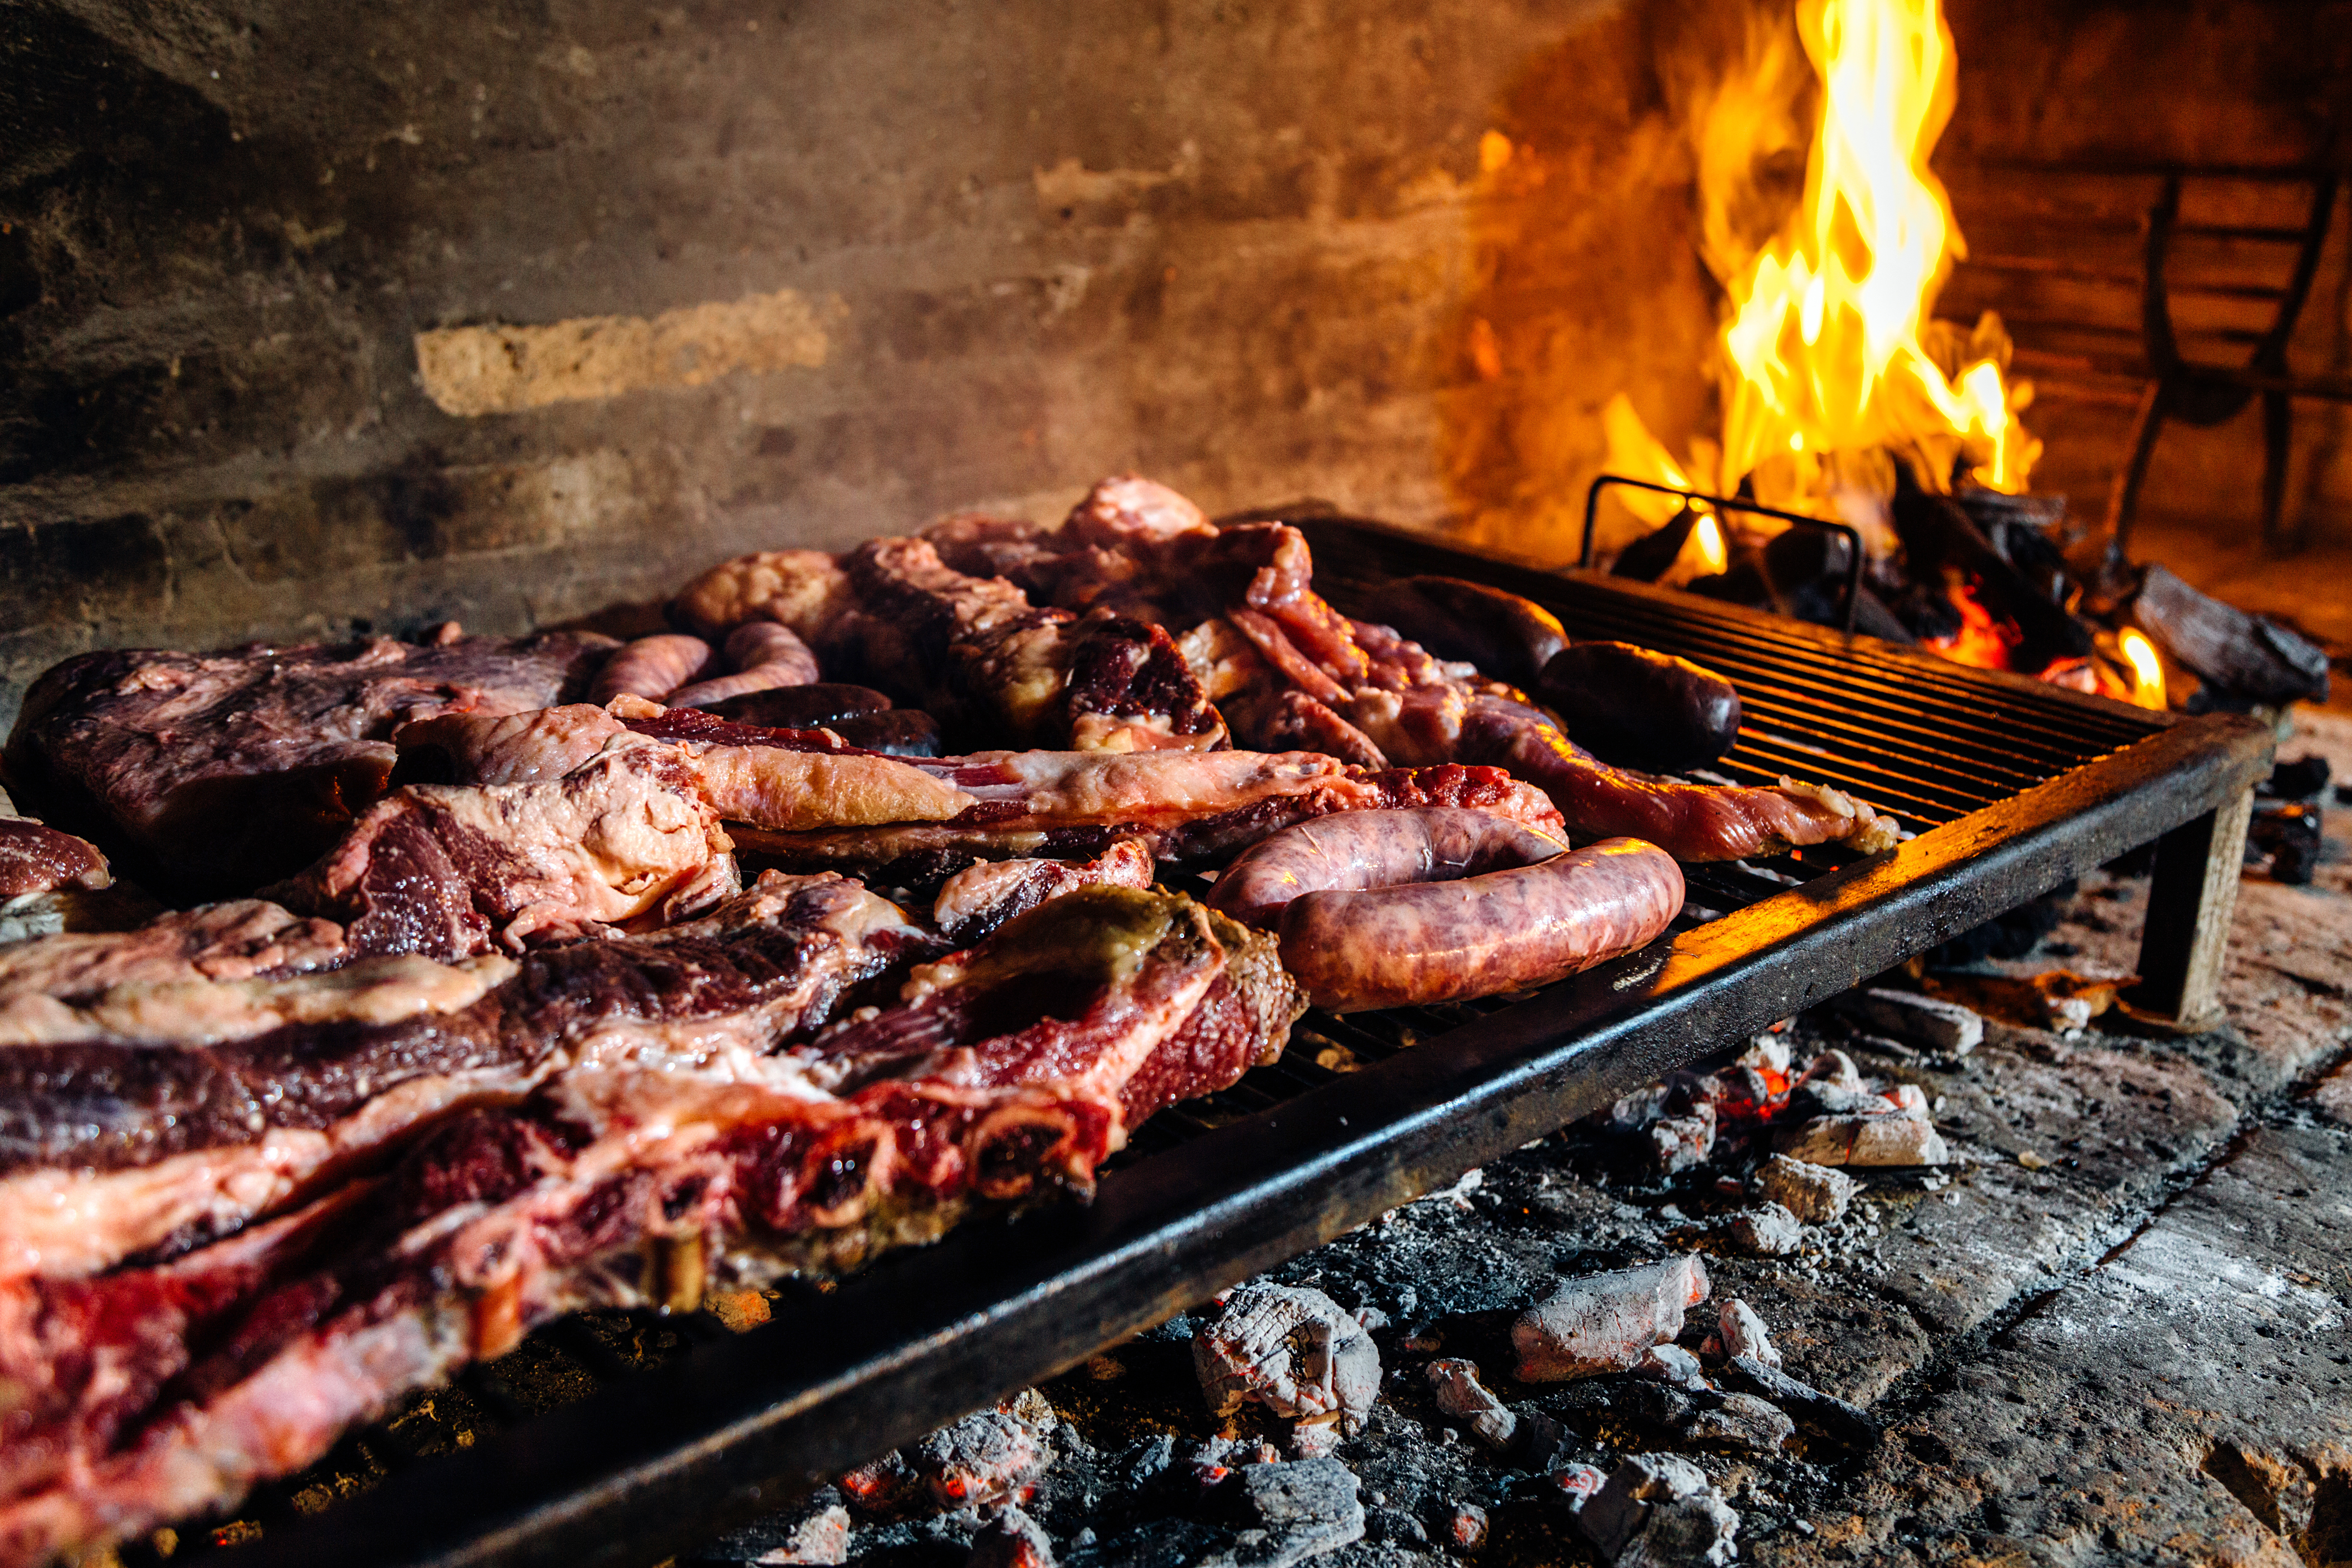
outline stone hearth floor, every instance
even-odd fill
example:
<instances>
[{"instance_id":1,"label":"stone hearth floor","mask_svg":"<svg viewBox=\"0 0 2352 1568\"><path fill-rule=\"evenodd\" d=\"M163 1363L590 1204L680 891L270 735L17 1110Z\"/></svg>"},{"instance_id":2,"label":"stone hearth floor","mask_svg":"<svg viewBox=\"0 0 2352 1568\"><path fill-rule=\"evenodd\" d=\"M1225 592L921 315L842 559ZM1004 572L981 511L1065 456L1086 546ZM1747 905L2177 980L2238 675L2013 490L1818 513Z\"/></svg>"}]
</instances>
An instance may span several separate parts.
<instances>
[{"instance_id":1,"label":"stone hearth floor","mask_svg":"<svg viewBox=\"0 0 2352 1568\"><path fill-rule=\"evenodd\" d=\"M1193 1371L1191 1338L1204 1314L1176 1319L1042 1387L1055 1415L1024 1542L1000 1530L973 1553L976 1513L933 1513L886 1523L852 1514L845 1560L879 1565L1038 1563L1046 1549L1066 1568L1157 1568L1193 1563L1373 1564L1600 1563L1548 1471L1577 1459L1607 1470L1629 1452L1678 1452L1696 1461L1738 1514L1740 1562L2328 1564L2352 1553L2352 855L2340 810L2316 879L2298 889L2250 873L2241 888L2226 986L2229 1026L2190 1038L1990 1026L1983 1045L1948 1067L1871 1050L1838 1023L1800 1020L1798 1056L1835 1044L1873 1078L1919 1086L1957 1162L1938 1172L1869 1170L1844 1220L1806 1229L1803 1251L1780 1259L1709 1249L1713 1298L1690 1312L1682 1343L1695 1350L1725 1297L1753 1306L1794 1375L1872 1411L1887 1430L1861 1452L1808 1436L1782 1453L1690 1442L1662 1384L1623 1374L1555 1384L1515 1381L1507 1323L1565 1277L1675 1257L1711 1213L1753 1203L1717 1190L1717 1170L1636 1177L1591 1133L1572 1128L1485 1168L1478 1184L1423 1199L1273 1272L1269 1281L1315 1287L1367 1321L1382 1365L1379 1397L1363 1429L1315 1462L1292 1456L1244 1489L1252 1445L1214 1486L1193 1461L1222 1430L1283 1441L1287 1424L1224 1426L1211 1415ZM2128 973L2146 883L2092 875L2035 957L2007 967ZM1499 1454L1436 1407L1423 1368L1436 1357L1464 1357L1526 1428L1559 1422L1558 1455ZM681 1562L844 1561L817 1500ZM2352 719L2309 718L2281 755L2322 752L2352 781ZM1699 1560L1638 1541L1653 1563Z\"/></svg>"}]
</instances>

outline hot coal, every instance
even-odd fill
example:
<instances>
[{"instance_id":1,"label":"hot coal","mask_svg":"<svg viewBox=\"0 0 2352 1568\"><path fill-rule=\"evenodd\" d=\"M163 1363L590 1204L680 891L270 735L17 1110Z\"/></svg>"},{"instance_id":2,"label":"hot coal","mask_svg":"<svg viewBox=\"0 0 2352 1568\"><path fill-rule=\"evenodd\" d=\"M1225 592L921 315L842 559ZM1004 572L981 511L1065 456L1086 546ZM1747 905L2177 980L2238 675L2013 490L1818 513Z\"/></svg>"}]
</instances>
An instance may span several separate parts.
<instances>
[{"instance_id":1,"label":"hot coal","mask_svg":"<svg viewBox=\"0 0 2352 1568\"><path fill-rule=\"evenodd\" d=\"M2318 866L2323 849L2323 812L2315 800L2258 800L2249 825L2244 858L2246 864L2262 866L2274 880L2294 885L2309 884Z\"/></svg>"},{"instance_id":2,"label":"hot coal","mask_svg":"<svg viewBox=\"0 0 2352 1568\"><path fill-rule=\"evenodd\" d=\"M1832 1222L1843 1216L1858 1184L1837 1169L1794 1160L1781 1154L1772 1154L1758 1168L1755 1178L1757 1189L1806 1224L1821 1225Z\"/></svg>"},{"instance_id":3,"label":"hot coal","mask_svg":"<svg viewBox=\"0 0 2352 1568\"><path fill-rule=\"evenodd\" d=\"M1255 1404L1291 1420L1336 1422L1346 1431L1360 1426L1379 1388L1380 1363L1377 1348L1357 1320L1319 1290L1252 1283L1234 1291L1216 1319L1203 1325L1193 1341L1194 1360L1202 1390L1213 1413L1225 1415Z\"/></svg>"},{"instance_id":4,"label":"hot coal","mask_svg":"<svg viewBox=\"0 0 2352 1568\"><path fill-rule=\"evenodd\" d=\"M1975 1048L1984 1038L1984 1020L1971 1010L1958 1004L1908 992L1879 988L1864 988L1843 994L1832 1005L1835 1010L1873 1032L1948 1057L1959 1057Z\"/></svg>"},{"instance_id":5,"label":"hot coal","mask_svg":"<svg viewBox=\"0 0 2352 1568\"><path fill-rule=\"evenodd\" d=\"M1557 1381L1633 1368L1652 1346L1672 1341L1680 1332L1686 1309L1706 1299L1710 1288L1705 1268L1695 1256L1684 1255L1658 1264L1564 1279L1542 1303L1521 1313L1512 1325L1510 1338L1518 1358L1517 1376L1529 1382Z\"/></svg>"},{"instance_id":6,"label":"hot coal","mask_svg":"<svg viewBox=\"0 0 2352 1568\"><path fill-rule=\"evenodd\" d=\"M1672 1454L1642 1454L1626 1458L1576 1511L1580 1528L1607 1562L1649 1568L1712 1568L1736 1560L1738 1518L1696 1464Z\"/></svg>"}]
</instances>

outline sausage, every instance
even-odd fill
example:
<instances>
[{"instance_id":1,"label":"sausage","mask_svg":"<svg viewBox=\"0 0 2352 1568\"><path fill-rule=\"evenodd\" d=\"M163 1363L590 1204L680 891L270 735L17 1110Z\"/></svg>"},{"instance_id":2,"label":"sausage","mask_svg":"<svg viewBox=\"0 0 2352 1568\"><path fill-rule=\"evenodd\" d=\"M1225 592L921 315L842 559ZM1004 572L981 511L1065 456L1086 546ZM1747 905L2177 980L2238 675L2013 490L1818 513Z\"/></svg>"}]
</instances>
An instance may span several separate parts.
<instances>
[{"instance_id":1,"label":"sausage","mask_svg":"<svg viewBox=\"0 0 2352 1568\"><path fill-rule=\"evenodd\" d=\"M1464 580L1430 574L1340 591L1340 601L1352 616L1387 625L1441 658L1471 662L1485 675L1527 688L1569 642L1563 626L1549 610L1516 594Z\"/></svg>"},{"instance_id":2,"label":"sausage","mask_svg":"<svg viewBox=\"0 0 2352 1568\"><path fill-rule=\"evenodd\" d=\"M1722 676L1685 659L1619 642L1577 643L1552 658L1538 677L1534 692L1564 719L1569 737L1609 763L1676 773L1711 761L1731 748L1743 718L1738 690Z\"/></svg>"},{"instance_id":3,"label":"sausage","mask_svg":"<svg viewBox=\"0 0 2352 1568\"><path fill-rule=\"evenodd\" d=\"M663 634L630 641L606 660L591 685L588 701L600 706L614 697L625 693L659 701L715 667L717 655L704 639L681 634Z\"/></svg>"},{"instance_id":4,"label":"sausage","mask_svg":"<svg viewBox=\"0 0 2352 1568\"><path fill-rule=\"evenodd\" d=\"M1206 903L1246 924L1272 929L1290 901L1310 892L1389 888L1412 883L1451 880L1536 863L1567 852L1567 841L1494 814L1465 807L1425 807L1340 813L1306 822L1270 836L1235 859L1207 895Z\"/></svg>"},{"instance_id":5,"label":"sausage","mask_svg":"<svg viewBox=\"0 0 2352 1568\"><path fill-rule=\"evenodd\" d=\"M1639 839L1612 838L1536 865L1458 880L1363 891L1317 891L1299 897L1284 909L1278 954L1315 1003L1333 1013L1458 1000L1537 986L1647 944L1664 932L1683 904L1685 886L1680 868L1665 852Z\"/></svg>"},{"instance_id":6,"label":"sausage","mask_svg":"<svg viewBox=\"0 0 2352 1568\"><path fill-rule=\"evenodd\" d=\"M702 705L709 711L731 721L770 728L809 729L838 726L841 721L889 710L893 704L887 696L872 689L850 684L818 682L805 685L774 688L714 700Z\"/></svg>"},{"instance_id":7,"label":"sausage","mask_svg":"<svg viewBox=\"0 0 2352 1568\"><path fill-rule=\"evenodd\" d=\"M728 636L724 651L737 672L682 687L668 695L667 706L698 707L750 692L815 683L821 676L816 657L804 642L789 628L771 621L751 621Z\"/></svg>"}]
</instances>

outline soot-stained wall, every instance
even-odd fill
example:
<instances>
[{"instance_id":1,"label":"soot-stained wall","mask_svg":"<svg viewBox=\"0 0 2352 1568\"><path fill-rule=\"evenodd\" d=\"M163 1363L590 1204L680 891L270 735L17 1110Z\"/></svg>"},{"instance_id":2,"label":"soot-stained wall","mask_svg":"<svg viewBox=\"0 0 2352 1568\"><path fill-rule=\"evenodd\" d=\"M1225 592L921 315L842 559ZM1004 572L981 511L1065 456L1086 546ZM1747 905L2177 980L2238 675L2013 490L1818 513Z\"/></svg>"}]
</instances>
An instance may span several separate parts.
<instances>
[{"instance_id":1,"label":"soot-stained wall","mask_svg":"<svg viewBox=\"0 0 2352 1568\"><path fill-rule=\"evenodd\" d=\"M973 504L1055 515L1103 472L1152 472L1219 509L1307 497L1559 556L1602 448L1598 410L1621 389L1673 444L1711 423L1706 362L1718 298L1696 246L1691 94L1739 56L1750 9L1700 0L1215 0L866 4L247 0L26 0L0 16L0 721L31 674L81 647L405 630L445 617L506 631L656 596L714 558L762 544L840 544ZM2343 62L2292 42L2291 7L2057 5L2027 16L1961 0L1959 148L2127 141L2145 132L2223 144L2256 104L2272 150L2306 144ZM2151 102L2149 61L2186 83L2188 55L2228 86L2201 120Z\"/></svg>"},{"instance_id":2,"label":"soot-stained wall","mask_svg":"<svg viewBox=\"0 0 2352 1568\"><path fill-rule=\"evenodd\" d=\"M661 593L715 557L766 543L839 544L978 502L1055 514L1106 471L1162 475L1216 508L1314 495L1422 522L1448 514L1440 407L1479 372L1459 350L1486 135L1531 59L1570 71L1585 37L1604 110L1561 133L1591 143L1637 121L1644 89L1609 7L1554 0L1109 0L1104 4L481 4L477 0L33 0L0 20L0 674L9 691L60 655L88 646L408 628L446 616L509 630ZM1643 342L1680 372L1707 319L1687 258L1674 280L1689 292L1671 323L1577 304L1566 316L1635 374ZM1612 179L1612 193L1679 226L1683 172L1654 156Z\"/></svg>"}]
</instances>

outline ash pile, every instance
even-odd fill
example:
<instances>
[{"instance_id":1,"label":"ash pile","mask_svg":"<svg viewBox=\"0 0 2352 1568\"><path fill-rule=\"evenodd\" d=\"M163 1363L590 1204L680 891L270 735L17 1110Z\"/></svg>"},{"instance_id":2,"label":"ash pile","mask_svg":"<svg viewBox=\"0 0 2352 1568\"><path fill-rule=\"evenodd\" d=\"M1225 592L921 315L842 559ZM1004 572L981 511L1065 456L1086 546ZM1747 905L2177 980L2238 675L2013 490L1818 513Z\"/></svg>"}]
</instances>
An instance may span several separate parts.
<instances>
[{"instance_id":1,"label":"ash pile","mask_svg":"<svg viewBox=\"0 0 2352 1568\"><path fill-rule=\"evenodd\" d=\"M1710 1070L1682 1072L1355 1233L843 1479L803 1507L714 1546L707 1561L1148 1568L1473 1559L1497 1563L1717 1564L1738 1559L1743 1540L1803 1531L1799 1507L1836 1490L1882 1440L1867 1383L1832 1355L1816 1367L1776 1341L1784 1325L1812 1346L1836 1335L1818 1301L1790 1319L1785 1289L1750 1301L1757 1279L1820 1280L1828 1266L1864 1268L1896 1210L1935 1194L1971 1156L1937 1131L1932 1099L1884 1069L1889 1049L1955 1067L1984 1033L1972 1010L1914 993L1858 994L1727 1052Z\"/></svg>"}]
</instances>

